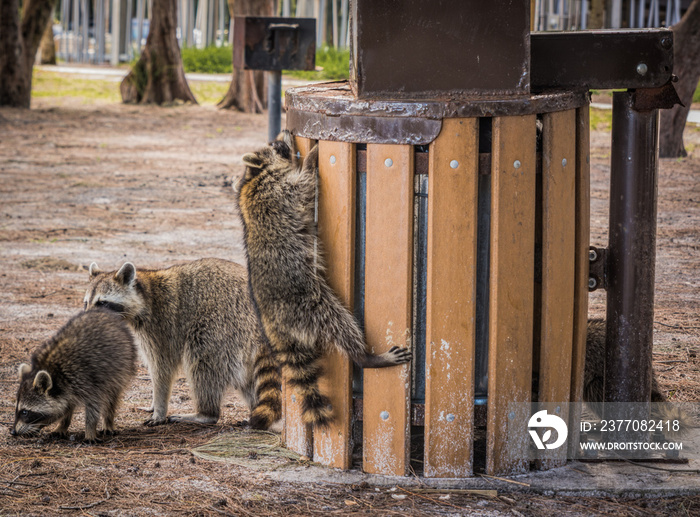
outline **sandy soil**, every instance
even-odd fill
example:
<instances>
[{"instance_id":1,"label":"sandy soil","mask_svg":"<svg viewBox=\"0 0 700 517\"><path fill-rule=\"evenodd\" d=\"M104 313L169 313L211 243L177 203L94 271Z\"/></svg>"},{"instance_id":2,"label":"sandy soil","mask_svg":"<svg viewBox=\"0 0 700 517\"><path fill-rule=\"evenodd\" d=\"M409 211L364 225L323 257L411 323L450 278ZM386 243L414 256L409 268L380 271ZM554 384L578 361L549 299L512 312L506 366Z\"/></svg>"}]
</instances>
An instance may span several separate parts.
<instances>
[{"instance_id":1,"label":"sandy soil","mask_svg":"<svg viewBox=\"0 0 700 517\"><path fill-rule=\"evenodd\" d=\"M424 514L541 515L614 514L618 515L691 514L700 506L700 498L642 501L583 498L555 498L519 493L502 494L494 499L455 493L449 499L411 494L399 500L383 488L329 484L280 484L246 467L208 462L192 456L191 449L235 428L248 415L245 405L232 393L218 425L203 427L172 425L149 429L140 425L146 415L136 409L150 403L150 384L146 370L142 368L117 418L120 435L97 446L80 444L82 419L79 414L72 427L76 440L12 439L8 432L13 422L17 365L81 307L87 280L86 267L94 260L104 269L116 268L128 259L138 266L161 267L209 255L243 262L241 230L233 205L230 179L242 173L241 155L266 141L266 118L200 107L145 108L108 104L82 105L74 101L46 98L34 103L32 111L0 109L0 455L0 515L20 514L153 515L290 515L339 513ZM700 150L683 160L663 160L660 166L655 343L654 365L662 388L672 399L700 401L700 379L697 353L700 346L700 206ZM592 133L592 244L606 244L609 132ZM170 411L191 411L188 389L182 378L174 387ZM591 297L591 314L602 314L604 295L596 293ZM700 143L700 129L688 128L685 141L695 147Z\"/></svg>"}]
</instances>

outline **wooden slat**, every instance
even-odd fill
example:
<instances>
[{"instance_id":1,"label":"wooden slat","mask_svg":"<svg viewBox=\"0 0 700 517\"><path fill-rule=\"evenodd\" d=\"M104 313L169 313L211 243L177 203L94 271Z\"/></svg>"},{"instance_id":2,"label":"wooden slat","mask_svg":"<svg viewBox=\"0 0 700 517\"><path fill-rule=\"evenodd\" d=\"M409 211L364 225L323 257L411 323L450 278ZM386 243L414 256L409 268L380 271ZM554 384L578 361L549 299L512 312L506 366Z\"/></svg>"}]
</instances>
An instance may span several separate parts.
<instances>
[{"instance_id":1,"label":"wooden slat","mask_svg":"<svg viewBox=\"0 0 700 517\"><path fill-rule=\"evenodd\" d=\"M411 325L413 201L413 147L408 145L369 145L367 151L367 189L365 267L365 330L368 344L372 353L383 353L393 345L410 346ZM408 473L410 445L410 364L389 368L364 370L363 467L366 472L390 475L404 475Z\"/></svg>"},{"instance_id":2,"label":"wooden slat","mask_svg":"<svg viewBox=\"0 0 700 517\"><path fill-rule=\"evenodd\" d=\"M588 309L588 287L590 232L590 135L589 106L577 109L576 135L576 206L575 246L574 301L574 322L571 379L571 393L570 398L572 402L581 402L583 395ZM573 446L579 442L580 407L576 404L572 404L570 413L569 428L571 435L568 443ZM570 448L570 454L574 452Z\"/></svg>"},{"instance_id":3,"label":"wooden slat","mask_svg":"<svg viewBox=\"0 0 700 517\"><path fill-rule=\"evenodd\" d=\"M547 113L543 117L542 217L542 292L540 322L541 335L539 365L539 403L568 403L570 394L574 304L574 279L575 233L570 230L574 227L575 210L576 132L576 110ZM562 447L544 451L540 457L540 467L546 469L565 464L567 448ZM539 407L566 419L564 412L569 407L558 404L547 404Z\"/></svg>"},{"instance_id":4,"label":"wooden slat","mask_svg":"<svg viewBox=\"0 0 700 517\"><path fill-rule=\"evenodd\" d=\"M285 379L283 382L283 417L284 421L283 438L287 448L305 456L311 458L313 454L313 436L311 426L304 425L301 418L301 399L288 384ZM314 143L311 139L295 137L295 142L297 149L300 152L302 160L308 153Z\"/></svg>"},{"instance_id":5,"label":"wooden slat","mask_svg":"<svg viewBox=\"0 0 700 517\"><path fill-rule=\"evenodd\" d=\"M329 284L346 307L352 310L354 289L354 239L355 161L355 145L346 143L319 141L319 154L318 232L326 263L326 274ZM321 391L330 397L334 419L329 429L314 430L314 461L336 468L349 469L351 465L352 373L352 362L335 350L324 359L324 374L319 383Z\"/></svg>"},{"instance_id":6,"label":"wooden slat","mask_svg":"<svg viewBox=\"0 0 700 517\"><path fill-rule=\"evenodd\" d=\"M514 411L512 403L530 402L531 398L534 268L535 196L536 151L535 140L535 115L493 118L493 142L490 276L488 414L486 472L492 475L514 474L528 470L527 452L530 438L527 432L528 410Z\"/></svg>"},{"instance_id":7,"label":"wooden slat","mask_svg":"<svg viewBox=\"0 0 700 517\"><path fill-rule=\"evenodd\" d=\"M478 167L478 119L444 119L441 132L429 149L427 294L426 346L425 443L424 476L429 477L467 477L473 474L474 389L477 207Z\"/></svg>"}]
</instances>

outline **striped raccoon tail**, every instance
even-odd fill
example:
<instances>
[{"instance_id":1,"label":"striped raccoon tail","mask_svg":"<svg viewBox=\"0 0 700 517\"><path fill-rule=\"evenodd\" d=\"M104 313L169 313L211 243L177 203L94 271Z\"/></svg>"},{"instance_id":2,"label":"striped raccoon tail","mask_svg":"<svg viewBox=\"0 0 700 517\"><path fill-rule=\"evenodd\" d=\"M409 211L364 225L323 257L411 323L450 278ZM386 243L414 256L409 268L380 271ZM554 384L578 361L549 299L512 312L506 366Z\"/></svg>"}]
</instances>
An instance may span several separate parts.
<instances>
[{"instance_id":1,"label":"striped raccoon tail","mask_svg":"<svg viewBox=\"0 0 700 517\"><path fill-rule=\"evenodd\" d=\"M283 354L283 358L285 370L285 376L289 387L293 389L295 396L301 396L302 421L306 424L321 428L328 427L332 419L332 411L330 399L321 393L318 386L318 380L322 373L321 358L319 353L315 352L311 354Z\"/></svg>"},{"instance_id":2,"label":"striped raccoon tail","mask_svg":"<svg viewBox=\"0 0 700 517\"><path fill-rule=\"evenodd\" d=\"M269 346L263 345L259 349L254 366L255 394L256 404L251 413L250 426L255 429L267 429L282 417L282 397L280 368Z\"/></svg>"}]
</instances>

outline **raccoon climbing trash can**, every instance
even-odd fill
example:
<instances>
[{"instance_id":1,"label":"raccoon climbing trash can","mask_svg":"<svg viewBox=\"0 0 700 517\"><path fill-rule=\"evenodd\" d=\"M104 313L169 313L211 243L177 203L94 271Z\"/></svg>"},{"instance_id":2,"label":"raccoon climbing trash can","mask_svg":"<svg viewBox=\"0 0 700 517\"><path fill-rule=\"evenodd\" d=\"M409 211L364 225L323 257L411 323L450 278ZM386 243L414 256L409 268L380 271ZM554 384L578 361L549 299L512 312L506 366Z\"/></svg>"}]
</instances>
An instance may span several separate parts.
<instances>
[{"instance_id":1,"label":"raccoon climbing trash can","mask_svg":"<svg viewBox=\"0 0 700 517\"><path fill-rule=\"evenodd\" d=\"M330 429L313 431L298 425L298 406L291 390L286 395L286 439L289 446L325 464L348 469L352 463L353 428L362 425L363 470L370 473L406 475L419 433L424 435L421 454L425 477L465 477L473 474L480 405L487 403L484 463L489 474L520 473L530 467L523 450L530 440L524 425L519 441L505 443L509 403L533 401L533 373L537 374L536 396L539 402L580 400L586 323L588 266L588 96L570 92L492 100L453 101L357 100L347 83L331 83L287 90L287 125L296 135L302 154L317 140L319 147L319 236L325 253L329 283L363 323L369 348L379 354L395 344L414 348L413 365L382 370L365 370L362 385L353 387L351 365L338 355L327 358L325 389L331 398L336 420ZM563 464L565 453L549 457L547 466ZM387 118L372 113L392 113Z\"/></svg>"}]
</instances>

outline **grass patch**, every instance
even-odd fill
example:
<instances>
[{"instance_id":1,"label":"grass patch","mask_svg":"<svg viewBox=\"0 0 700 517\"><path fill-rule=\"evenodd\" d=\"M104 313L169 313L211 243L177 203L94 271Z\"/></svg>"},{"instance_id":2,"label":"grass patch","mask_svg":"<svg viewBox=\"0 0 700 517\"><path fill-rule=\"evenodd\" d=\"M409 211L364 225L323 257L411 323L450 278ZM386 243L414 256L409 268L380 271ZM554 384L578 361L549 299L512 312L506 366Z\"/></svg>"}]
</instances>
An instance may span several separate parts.
<instances>
[{"instance_id":1,"label":"grass patch","mask_svg":"<svg viewBox=\"0 0 700 517\"><path fill-rule=\"evenodd\" d=\"M608 109L604 109L590 108L590 126L591 130L601 130L610 131L612 123L612 110Z\"/></svg>"},{"instance_id":2,"label":"grass patch","mask_svg":"<svg viewBox=\"0 0 700 517\"><path fill-rule=\"evenodd\" d=\"M229 83L217 82L188 81L191 90L200 105L214 105L223 99L229 87Z\"/></svg>"},{"instance_id":3,"label":"grass patch","mask_svg":"<svg viewBox=\"0 0 700 517\"><path fill-rule=\"evenodd\" d=\"M33 98L50 97L71 97L80 99L86 104L97 102L121 102L121 97L119 89L119 82L106 80L88 79L42 70L34 70L31 94Z\"/></svg>"},{"instance_id":4,"label":"grass patch","mask_svg":"<svg viewBox=\"0 0 700 517\"><path fill-rule=\"evenodd\" d=\"M316 57L316 67L322 69L314 71L284 71L285 75L296 78L310 80L345 80L349 78L349 50L339 50L332 47L324 46L317 50Z\"/></svg>"},{"instance_id":5,"label":"grass patch","mask_svg":"<svg viewBox=\"0 0 700 517\"><path fill-rule=\"evenodd\" d=\"M182 48L181 52L184 69L186 73L216 73L223 74L232 72L232 48L229 46L216 47L215 45L201 49L190 47Z\"/></svg>"},{"instance_id":6,"label":"grass patch","mask_svg":"<svg viewBox=\"0 0 700 517\"><path fill-rule=\"evenodd\" d=\"M694 93L692 101L694 103L700 103L700 83L699 83Z\"/></svg>"}]
</instances>

